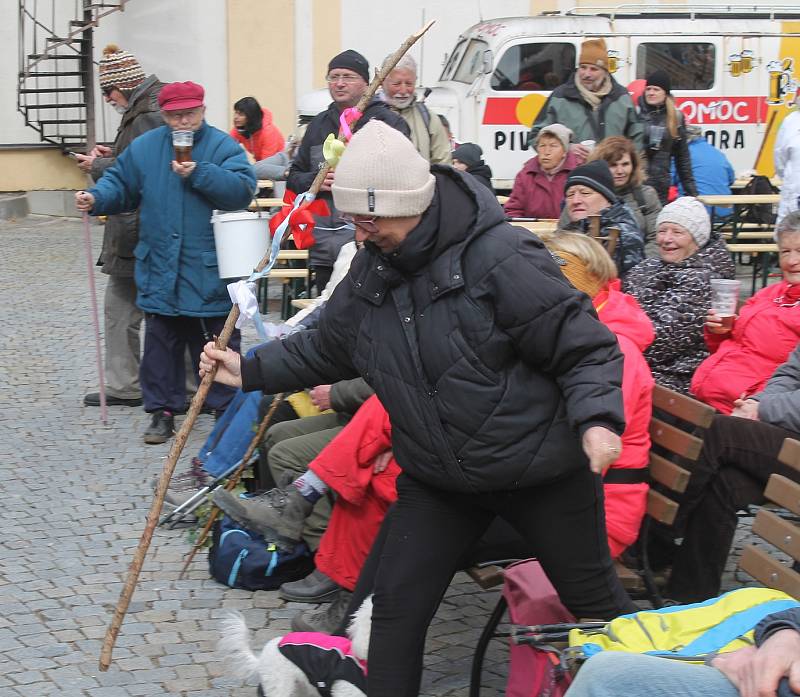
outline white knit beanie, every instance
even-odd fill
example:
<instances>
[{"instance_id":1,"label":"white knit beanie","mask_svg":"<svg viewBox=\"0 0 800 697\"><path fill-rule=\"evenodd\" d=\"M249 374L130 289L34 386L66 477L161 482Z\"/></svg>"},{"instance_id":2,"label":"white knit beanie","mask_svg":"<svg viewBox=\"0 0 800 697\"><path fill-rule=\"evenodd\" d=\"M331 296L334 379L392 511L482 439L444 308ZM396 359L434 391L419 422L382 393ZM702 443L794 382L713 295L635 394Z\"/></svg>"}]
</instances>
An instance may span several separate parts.
<instances>
[{"instance_id":1,"label":"white knit beanie","mask_svg":"<svg viewBox=\"0 0 800 697\"><path fill-rule=\"evenodd\" d=\"M679 198L662 208L657 218L656 225L657 229L664 222L674 223L686 229L691 235L699 247L703 247L709 240L711 228L709 216L705 207L697 198L685 196Z\"/></svg>"},{"instance_id":2,"label":"white knit beanie","mask_svg":"<svg viewBox=\"0 0 800 697\"><path fill-rule=\"evenodd\" d=\"M435 187L435 179L430 170L428 161L420 156L409 138L382 121L371 120L353 135L336 168L332 189L335 207L345 213L383 217L401 217L419 215L427 209L433 198Z\"/></svg>"}]
</instances>

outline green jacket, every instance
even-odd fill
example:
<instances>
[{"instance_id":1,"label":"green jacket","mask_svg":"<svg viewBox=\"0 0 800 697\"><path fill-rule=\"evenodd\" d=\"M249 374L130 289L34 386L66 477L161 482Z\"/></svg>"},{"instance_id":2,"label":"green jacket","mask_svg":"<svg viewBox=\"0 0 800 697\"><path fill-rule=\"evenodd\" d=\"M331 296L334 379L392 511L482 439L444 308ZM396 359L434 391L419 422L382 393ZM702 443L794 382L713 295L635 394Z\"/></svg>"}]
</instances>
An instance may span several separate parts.
<instances>
[{"instance_id":1,"label":"green jacket","mask_svg":"<svg viewBox=\"0 0 800 697\"><path fill-rule=\"evenodd\" d=\"M533 142L541 129L546 126L558 123L570 128L574 134L574 140L579 143L585 140L592 140L599 142L609 136L619 135L626 136L634 142L638 150L642 150L644 146L644 130L635 110L633 102L627 90L611 77L612 89L604 98L596 112L585 101L575 85L575 73L571 78L553 91L531 127L531 142Z\"/></svg>"}]
</instances>

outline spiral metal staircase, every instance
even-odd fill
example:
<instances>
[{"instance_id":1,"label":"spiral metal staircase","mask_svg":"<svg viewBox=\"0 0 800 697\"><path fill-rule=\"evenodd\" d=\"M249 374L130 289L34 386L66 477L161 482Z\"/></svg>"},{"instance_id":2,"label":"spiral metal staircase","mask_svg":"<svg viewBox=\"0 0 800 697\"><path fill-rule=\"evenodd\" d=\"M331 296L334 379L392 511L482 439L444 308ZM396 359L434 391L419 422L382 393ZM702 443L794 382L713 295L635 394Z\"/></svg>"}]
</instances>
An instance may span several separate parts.
<instances>
[{"instance_id":1,"label":"spiral metal staircase","mask_svg":"<svg viewBox=\"0 0 800 697\"><path fill-rule=\"evenodd\" d=\"M94 2L87 0L18 0L19 42L19 64L17 98L17 109L24 117L26 125L36 130L43 142L56 145L65 150L82 150L95 143L93 33L100 20L110 14L123 11L129 0L118 0L114 2Z\"/></svg>"}]
</instances>

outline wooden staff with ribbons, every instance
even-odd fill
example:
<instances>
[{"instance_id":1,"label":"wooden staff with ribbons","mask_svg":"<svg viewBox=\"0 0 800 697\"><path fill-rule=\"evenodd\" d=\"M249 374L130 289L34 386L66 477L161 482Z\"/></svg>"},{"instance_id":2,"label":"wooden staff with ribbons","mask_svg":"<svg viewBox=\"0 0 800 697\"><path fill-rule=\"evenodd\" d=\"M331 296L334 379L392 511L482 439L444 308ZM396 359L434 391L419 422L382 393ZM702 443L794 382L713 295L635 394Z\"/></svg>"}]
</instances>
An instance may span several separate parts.
<instances>
[{"instance_id":1,"label":"wooden staff with ribbons","mask_svg":"<svg viewBox=\"0 0 800 697\"><path fill-rule=\"evenodd\" d=\"M216 367L204 376L193 398L185 419L173 442L157 484L154 496L139 543L130 564L127 577L105 635L99 658L99 669L105 672L111 664L113 649L138 581L141 570L162 510L168 486L179 458L216 375ZM405 53L425 34L436 20L432 20L421 29L407 38L395 52L385 60L354 109L363 112L382 83ZM218 349L225 350L240 314L238 305L233 305L222 330L214 343ZM318 172L309 190L312 199L317 195L327 174L333 168L326 162ZM257 265L255 271L262 272L271 261L269 252ZM340 131L339 141L344 137Z\"/></svg>"}]
</instances>

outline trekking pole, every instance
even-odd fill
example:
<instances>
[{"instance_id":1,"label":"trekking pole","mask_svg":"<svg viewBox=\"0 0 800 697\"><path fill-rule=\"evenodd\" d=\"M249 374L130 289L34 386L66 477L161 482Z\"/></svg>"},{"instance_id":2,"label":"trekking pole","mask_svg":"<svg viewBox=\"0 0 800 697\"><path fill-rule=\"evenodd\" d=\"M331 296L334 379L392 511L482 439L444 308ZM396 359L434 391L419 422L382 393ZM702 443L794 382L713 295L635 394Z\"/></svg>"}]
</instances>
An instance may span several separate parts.
<instances>
[{"instance_id":1,"label":"trekking pole","mask_svg":"<svg viewBox=\"0 0 800 697\"><path fill-rule=\"evenodd\" d=\"M84 237L92 313L95 343L101 413L101 420L103 424L107 424L107 406L104 368L100 337L99 314L97 301L93 259L91 243L91 233L88 212L84 211L82 215Z\"/></svg>"},{"instance_id":2,"label":"trekking pole","mask_svg":"<svg viewBox=\"0 0 800 697\"><path fill-rule=\"evenodd\" d=\"M105 635L101 649L99 663L100 670L105 671L109 669L115 643L138 581L153 534L158 522L169 483L179 458L217 372L216 366L204 376L193 398L185 419L173 442L161 473L141 537L128 571L127 577ZM433 19L416 33L409 36L393 54L385 60L381 68L376 74L363 97L359 101L355 109L363 111L383 81L410 47L435 23ZM234 304L215 343L217 349L225 351L240 314L238 305ZM318 193L331 166L326 163L319 170L309 190L313 198ZM256 273L263 271L271 261L271 252L268 252L255 268Z\"/></svg>"},{"instance_id":3,"label":"trekking pole","mask_svg":"<svg viewBox=\"0 0 800 697\"><path fill-rule=\"evenodd\" d=\"M160 519L159 526L162 526L171 521L173 525L178 522L186 515L194 510L203 500L206 495L211 492L234 472L235 472L243 461L240 459L210 482L197 491L188 499L176 507ZM176 516L178 520L173 520Z\"/></svg>"},{"instance_id":4,"label":"trekking pole","mask_svg":"<svg viewBox=\"0 0 800 697\"><path fill-rule=\"evenodd\" d=\"M274 396L272 403L260 424L255 435L251 441L236 471L226 484L225 489L229 491L235 488L246 466L262 439L277 408L284 399L284 393L279 393ZM199 550L204 544L214 523L219 515L220 509L212 503L212 509L209 518L200 534L195 542L193 547L188 554L178 578L182 579L192 561Z\"/></svg>"}]
</instances>

